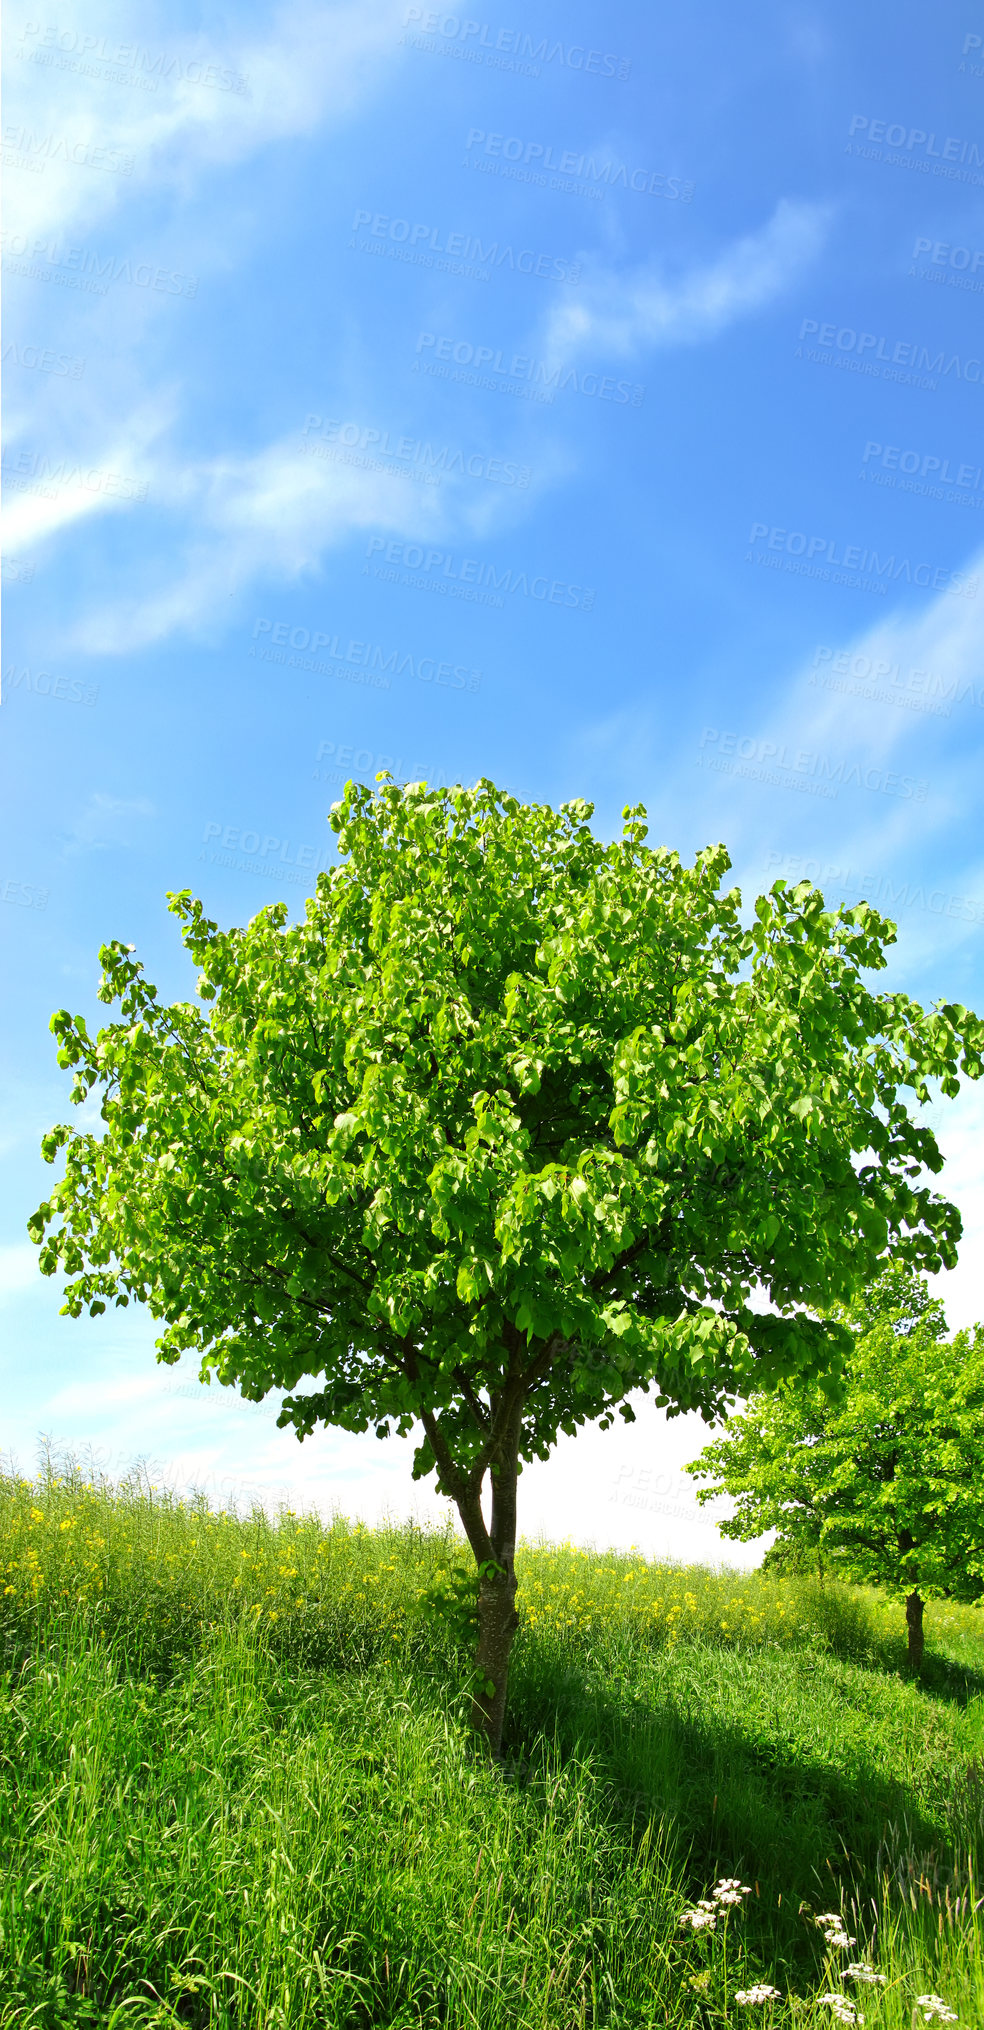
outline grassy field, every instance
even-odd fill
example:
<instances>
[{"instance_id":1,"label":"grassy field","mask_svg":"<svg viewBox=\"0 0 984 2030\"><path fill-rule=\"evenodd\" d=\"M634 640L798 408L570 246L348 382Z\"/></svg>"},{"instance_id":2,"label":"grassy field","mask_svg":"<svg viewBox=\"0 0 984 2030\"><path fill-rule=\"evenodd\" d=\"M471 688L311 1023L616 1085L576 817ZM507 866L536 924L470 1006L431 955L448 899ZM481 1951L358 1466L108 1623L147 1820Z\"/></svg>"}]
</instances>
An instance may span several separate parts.
<instances>
[{"instance_id":1,"label":"grassy field","mask_svg":"<svg viewBox=\"0 0 984 2030\"><path fill-rule=\"evenodd\" d=\"M935 1604L927 1612L927 1665L919 1683L906 1672L902 1609L860 1590L679 1567L563 1546L525 1545L519 1558L521 1628L514 1652L504 1768L483 1765L464 1725L460 1686L466 1658L451 1630L424 1616L421 1597L470 1561L453 1535L211 1511L138 1485L88 1484L74 1467L0 1481L0 2026L197 2026L228 2030L443 2026L455 2030L655 2030L655 2026L819 2025L864 2018L870 2030L909 2030L927 2018L917 1996L939 1996L961 2026L984 2026L984 1611ZM725 1877L750 1888L703 1930L680 1922ZM816 1916L840 1913L851 1945L831 1946ZM776 2002L740 2001L759 1982L782 1991ZM864 1960L884 1983L845 1975Z\"/></svg>"}]
</instances>

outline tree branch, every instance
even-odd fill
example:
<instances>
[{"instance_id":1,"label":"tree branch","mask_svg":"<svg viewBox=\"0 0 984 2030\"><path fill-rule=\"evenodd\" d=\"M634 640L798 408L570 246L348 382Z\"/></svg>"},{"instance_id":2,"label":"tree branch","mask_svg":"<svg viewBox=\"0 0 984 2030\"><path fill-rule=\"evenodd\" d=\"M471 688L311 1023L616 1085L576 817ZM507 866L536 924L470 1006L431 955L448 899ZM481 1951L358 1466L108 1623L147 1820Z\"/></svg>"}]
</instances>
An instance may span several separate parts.
<instances>
[{"instance_id":1,"label":"tree branch","mask_svg":"<svg viewBox=\"0 0 984 2030\"><path fill-rule=\"evenodd\" d=\"M490 1429L490 1421L488 1413L474 1390L470 1381L464 1370L459 1366L453 1370L455 1378L458 1382L464 1397L480 1429L487 1431Z\"/></svg>"}]
</instances>

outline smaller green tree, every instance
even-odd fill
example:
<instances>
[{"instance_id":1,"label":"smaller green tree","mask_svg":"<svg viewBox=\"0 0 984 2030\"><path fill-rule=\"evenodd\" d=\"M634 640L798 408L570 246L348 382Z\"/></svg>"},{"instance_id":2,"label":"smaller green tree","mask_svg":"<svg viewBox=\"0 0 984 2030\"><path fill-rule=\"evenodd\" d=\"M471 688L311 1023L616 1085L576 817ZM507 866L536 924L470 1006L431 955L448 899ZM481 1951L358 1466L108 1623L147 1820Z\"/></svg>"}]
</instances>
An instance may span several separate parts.
<instances>
[{"instance_id":1,"label":"smaller green tree","mask_svg":"<svg viewBox=\"0 0 984 2030\"><path fill-rule=\"evenodd\" d=\"M778 1570L801 1569L809 1559L854 1582L877 1584L905 1598L909 1662L918 1670L924 1649L923 1611L925 1598L979 1599L984 1587L984 1325L949 1337L942 1304L930 1296L925 1280L894 1264L851 1309L839 1313L856 1332L838 1401L811 1382L784 1381L772 1392L753 1395L742 1413L726 1418L723 1431L685 1470L709 1484L696 1493L700 1504L726 1492L737 1501L734 1516L718 1525L724 1535L744 1542L777 1531L770 1561Z\"/></svg>"}]
</instances>

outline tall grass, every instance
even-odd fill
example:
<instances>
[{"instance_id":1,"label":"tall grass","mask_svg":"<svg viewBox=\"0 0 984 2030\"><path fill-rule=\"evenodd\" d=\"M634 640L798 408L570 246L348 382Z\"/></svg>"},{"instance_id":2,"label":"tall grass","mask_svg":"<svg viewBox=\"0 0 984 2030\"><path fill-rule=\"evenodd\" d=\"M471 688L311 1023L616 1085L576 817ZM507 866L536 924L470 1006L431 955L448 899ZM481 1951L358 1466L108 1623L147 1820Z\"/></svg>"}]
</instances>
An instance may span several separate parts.
<instances>
[{"instance_id":1,"label":"tall grass","mask_svg":"<svg viewBox=\"0 0 984 2030\"><path fill-rule=\"evenodd\" d=\"M192 2025L213 2030L449 2026L449 2030L655 2030L655 2026L831 2023L826 1991L852 1997L872 2030L910 2030L917 1994L941 1995L964 2025L984 2025L984 1943L979 1876L984 1834L984 1615L977 1609L933 1608L923 1680L908 1675L900 1610L870 1591L664 1565L562 1545L524 1544L518 1559L522 1624L515 1646L504 1766L487 1766L470 1737L458 1688L467 1659L450 1630L424 1615L424 1599L471 1556L453 1534L224 1511L128 1481L115 1488L69 1464L28 1481L0 1476L0 2025ZM723 1876L739 1877L752 1893L704 1934L681 1927L680 1914ZM814 1915L837 1909L857 1945L830 1952ZM734 1997L760 1981L782 1990L780 2003L742 2006ZM840 1969L867 1957L886 1986L852 1984Z\"/></svg>"}]
</instances>

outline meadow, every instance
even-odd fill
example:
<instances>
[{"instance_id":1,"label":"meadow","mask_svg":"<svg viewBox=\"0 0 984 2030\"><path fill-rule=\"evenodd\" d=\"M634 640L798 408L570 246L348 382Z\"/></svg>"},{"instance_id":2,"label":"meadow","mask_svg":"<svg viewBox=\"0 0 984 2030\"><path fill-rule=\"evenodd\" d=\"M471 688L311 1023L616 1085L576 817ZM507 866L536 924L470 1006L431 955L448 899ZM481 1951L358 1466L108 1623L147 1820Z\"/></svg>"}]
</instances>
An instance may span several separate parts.
<instances>
[{"instance_id":1,"label":"meadow","mask_svg":"<svg viewBox=\"0 0 984 2030\"><path fill-rule=\"evenodd\" d=\"M653 1563L635 1555L526 1542L518 1555L521 1626L514 1649L503 1765L484 1762L466 1725L467 1627L426 1606L442 1595L453 1602L471 1556L453 1533L281 1514L219 1512L133 1479L114 1485L50 1459L34 1480L0 1475L0 2027L83 2025L247 2030L638 2030L858 2023L885 2030L938 2021L984 2026L984 1609L931 1604L922 1678L908 1672L902 1609L876 1592L807 1580Z\"/></svg>"}]
</instances>

